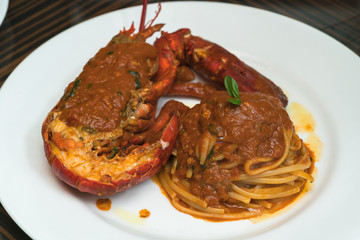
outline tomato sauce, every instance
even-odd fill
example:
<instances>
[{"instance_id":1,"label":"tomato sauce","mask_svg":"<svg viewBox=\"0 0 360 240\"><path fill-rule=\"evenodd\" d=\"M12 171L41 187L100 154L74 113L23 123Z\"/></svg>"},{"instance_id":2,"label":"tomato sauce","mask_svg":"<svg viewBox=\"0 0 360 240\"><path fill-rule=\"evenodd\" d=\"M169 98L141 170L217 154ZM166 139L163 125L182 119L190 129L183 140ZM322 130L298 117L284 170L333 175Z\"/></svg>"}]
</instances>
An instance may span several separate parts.
<instances>
[{"instance_id":1,"label":"tomato sauce","mask_svg":"<svg viewBox=\"0 0 360 240\"><path fill-rule=\"evenodd\" d=\"M85 126L89 129L98 131L107 132L114 130L118 126L122 116L121 112L125 111L127 103L131 96L131 92L148 84L152 75L156 72L158 66L156 49L152 46L143 42L135 42L121 44L117 44L110 42L107 46L101 49L94 58L90 59L79 76L67 87L63 96L58 105L62 112L60 119L64 121L68 126Z\"/></svg>"},{"instance_id":2,"label":"tomato sauce","mask_svg":"<svg viewBox=\"0 0 360 240\"><path fill-rule=\"evenodd\" d=\"M219 165L213 162L204 165L200 165L196 155L197 142L201 141L204 132L208 131L224 144L216 152L222 152L229 161L238 161L244 164L247 159L251 159L260 157L267 158L278 158L282 156L285 147L284 128L291 131L293 126L291 121L285 110L279 103L277 99L262 94L254 93L241 93L240 97L242 101L240 106L234 105L227 101L228 95L226 92L216 92L214 95L204 98L202 102L182 115L178 140L176 144L178 166L175 175L180 179L186 179L186 174L190 166L193 168L193 176L190 181L190 187L193 194L202 198L211 206L216 206L220 201L228 199L228 192L230 188L232 175L239 175L238 168L228 169L221 168ZM236 144L240 148L235 152L231 151L232 144Z\"/></svg>"}]
</instances>

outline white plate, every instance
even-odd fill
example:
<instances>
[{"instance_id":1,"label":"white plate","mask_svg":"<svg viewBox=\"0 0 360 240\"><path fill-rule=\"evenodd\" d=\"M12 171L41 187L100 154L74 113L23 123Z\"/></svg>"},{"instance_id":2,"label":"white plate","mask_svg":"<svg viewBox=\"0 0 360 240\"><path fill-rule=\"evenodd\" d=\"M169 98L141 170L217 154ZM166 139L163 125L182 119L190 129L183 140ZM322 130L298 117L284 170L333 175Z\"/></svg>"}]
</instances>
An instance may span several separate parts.
<instances>
[{"instance_id":1,"label":"white plate","mask_svg":"<svg viewBox=\"0 0 360 240\"><path fill-rule=\"evenodd\" d=\"M9 1L7 0L0 0L0 25L1 25L6 15L8 8Z\"/></svg>"},{"instance_id":2,"label":"white plate","mask_svg":"<svg viewBox=\"0 0 360 240\"><path fill-rule=\"evenodd\" d=\"M0 157L1 161L0 176L0 188L1 202L12 217L27 234L36 239L199 239L240 239L248 237L260 239L354 239L360 235L360 209L358 205L360 195L357 178L360 161L358 154L360 113L358 109L360 82L360 60L358 56L330 37L304 24L273 13L237 5L202 2L175 2L162 4L162 11L156 22L166 22L165 30L170 32L183 27L190 27L194 34L218 43L230 50L271 79L288 93L290 101L299 102L312 112L317 124L316 132L324 144L324 150L321 160L317 163L318 174L314 188L283 214L258 223L239 221L216 223L200 220L176 211L162 194L155 182L149 181L111 197L113 204L111 211L103 212L95 207L96 196L81 193L60 182L51 172L44 154L40 130L44 117L61 96L66 85L80 73L82 66L124 26L128 28L134 19L137 27L141 11L140 7L126 9L103 15L80 24L60 34L41 46L22 62L6 81L0 92ZM146 220L131 220L144 207L152 213ZM153 14L157 5L149 5L148 16Z\"/></svg>"}]
</instances>

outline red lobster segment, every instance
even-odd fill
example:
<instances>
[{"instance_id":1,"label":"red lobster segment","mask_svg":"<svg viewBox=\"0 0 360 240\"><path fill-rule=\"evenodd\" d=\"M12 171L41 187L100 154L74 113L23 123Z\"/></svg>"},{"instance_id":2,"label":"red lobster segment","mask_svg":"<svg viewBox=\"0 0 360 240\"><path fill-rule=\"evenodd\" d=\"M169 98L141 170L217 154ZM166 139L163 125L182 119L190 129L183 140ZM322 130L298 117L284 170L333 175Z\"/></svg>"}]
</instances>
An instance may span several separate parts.
<instances>
[{"instance_id":1,"label":"red lobster segment","mask_svg":"<svg viewBox=\"0 0 360 240\"><path fill-rule=\"evenodd\" d=\"M149 146L145 145L137 149L130 155L126 157L130 158L135 157L138 153L137 165L124 172L122 177L116 180L112 180L109 175L107 181L92 180L88 178L76 173L66 166L66 164L56 156L52 150L46 132L44 134L44 147L46 156L54 174L61 180L82 192L86 192L97 195L112 195L116 193L130 188L148 179L159 172L166 163L174 147L178 131L179 118L174 114L166 126L162 133L158 146L149 149ZM147 153L146 158L140 159L143 156L145 151Z\"/></svg>"},{"instance_id":2,"label":"red lobster segment","mask_svg":"<svg viewBox=\"0 0 360 240\"><path fill-rule=\"evenodd\" d=\"M223 85L225 77L228 75L234 78L239 86L239 90L245 92L259 92L271 95L277 98L282 102L283 106L286 106L288 101L286 96L281 89L270 80L240 60L235 56L222 47L216 44L191 34L190 30L185 28L169 34L169 33L162 32L162 37L157 40L154 44L158 49L171 49L174 58L178 59L180 65L185 65L189 66L206 79L219 84ZM177 84L173 86L169 93L171 94L194 95L188 91L194 91L195 86L190 87L183 83Z\"/></svg>"},{"instance_id":3,"label":"red lobster segment","mask_svg":"<svg viewBox=\"0 0 360 240\"><path fill-rule=\"evenodd\" d=\"M52 109L43 123L42 132L46 156L55 175L69 185L83 192L99 195L110 195L132 187L156 174L164 166L172 151L178 134L179 114L175 111L168 112L169 108L165 106L156 120L155 115L158 98L165 94L172 85L176 71L176 66L167 57L145 42L146 38L160 29L162 25L151 26L136 34L133 26L128 30L123 30L117 35L88 62L78 77L65 89L65 93L56 106Z\"/></svg>"}]
</instances>

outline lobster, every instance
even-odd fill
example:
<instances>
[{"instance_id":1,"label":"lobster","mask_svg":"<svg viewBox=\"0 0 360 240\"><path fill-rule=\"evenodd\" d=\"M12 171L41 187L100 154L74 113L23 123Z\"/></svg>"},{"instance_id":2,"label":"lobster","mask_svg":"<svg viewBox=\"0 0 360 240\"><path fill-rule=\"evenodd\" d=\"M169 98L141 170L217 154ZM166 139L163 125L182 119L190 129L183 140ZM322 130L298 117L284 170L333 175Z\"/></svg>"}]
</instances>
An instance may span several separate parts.
<instances>
[{"instance_id":1,"label":"lobster","mask_svg":"<svg viewBox=\"0 0 360 240\"><path fill-rule=\"evenodd\" d=\"M160 97L169 94L186 95L202 97L206 94L213 93L217 88L209 84L175 82L176 78L193 78L185 66L190 66L207 78L214 81L222 81L224 75L230 75L238 81L241 91L261 91L276 96L286 105L286 97L277 86L218 45L191 35L189 29L181 29L173 33L162 32L162 36L155 41L153 46L146 43L146 39L162 29L163 24L151 25L156 18L146 28L143 21L146 11L146 1L144 1L142 20L137 34L133 24L128 30L124 29L114 36L111 41L87 62L79 76L67 86L62 97L44 120L41 131L44 144L45 154L54 174L67 184L83 192L99 195L111 195L132 187L144 181L159 172L170 156L178 136L179 116L189 108L178 102L174 101L167 102L156 118L157 101ZM186 74L181 74L183 69Z\"/></svg>"},{"instance_id":2,"label":"lobster","mask_svg":"<svg viewBox=\"0 0 360 240\"><path fill-rule=\"evenodd\" d=\"M171 59L166 59L166 51L162 54L157 54L156 49L144 41L150 36L161 29L161 24L147 28L134 35L135 28L133 24L129 30L123 30L118 34L87 63L78 77L66 88L63 96L47 116L42 127L42 131L45 153L55 175L71 186L81 191L99 195L110 195L131 187L147 179L157 173L166 162L173 148L178 132L178 117L175 113L166 118L165 108L155 120L157 99L166 93L173 81L176 69L172 66Z\"/></svg>"}]
</instances>

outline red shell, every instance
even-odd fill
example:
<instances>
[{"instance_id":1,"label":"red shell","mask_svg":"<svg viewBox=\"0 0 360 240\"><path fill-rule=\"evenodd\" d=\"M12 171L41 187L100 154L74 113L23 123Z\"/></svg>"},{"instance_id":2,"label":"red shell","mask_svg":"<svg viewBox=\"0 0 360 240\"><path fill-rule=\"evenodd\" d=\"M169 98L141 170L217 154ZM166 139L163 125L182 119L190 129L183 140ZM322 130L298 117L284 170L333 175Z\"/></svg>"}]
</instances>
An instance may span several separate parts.
<instances>
[{"instance_id":1,"label":"red shell","mask_svg":"<svg viewBox=\"0 0 360 240\"><path fill-rule=\"evenodd\" d=\"M159 140L169 143L165 149L159 147L155 149L155 157L151 163L145 163L142 165L127 172L131 177L108 183L100 182L85 178L71 171L55 156L51 152L49 143L46 141L45 132L43 131L44 148L47 159L55 175L64 182L80 191L98 195L111 195L132 187L146 180L159 172L160 170L165 164L170 156L178 134L179 119L177 115L173 115L166 127L165 127ZM47 125L48 121L46 119L43 125ZM47 127L43 126L43 130Z\"/></svg>"}]
</instances>

